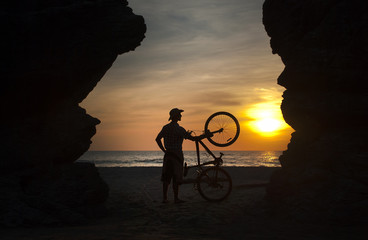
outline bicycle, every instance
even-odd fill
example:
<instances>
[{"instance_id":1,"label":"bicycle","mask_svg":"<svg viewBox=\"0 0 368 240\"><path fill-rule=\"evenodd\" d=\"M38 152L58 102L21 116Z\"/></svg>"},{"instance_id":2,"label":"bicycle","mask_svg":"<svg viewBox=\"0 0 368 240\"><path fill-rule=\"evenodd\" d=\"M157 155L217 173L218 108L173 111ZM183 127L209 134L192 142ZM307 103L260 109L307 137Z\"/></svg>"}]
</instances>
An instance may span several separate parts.
<instances>
[{"instance_id":1,"label":"bicycle","mask_svg":"<svg viewBox=\"0 0 368 240\"><path fill-rule=\"evenodd\" d=\"M220 157L216 157L208 147L200 140L195 140L197 159L197 165L188 167L186 162L184 168L184 176L186 176L190 168L197 168L197 176L194 182L194 188L197 189L201 196L208 201L217 202L224 200L229 196L232 190L232 181L230 175L221 167L223 163L222 157L224 154L220 152ZM229 146L235 142L239 136L240 130L240 126L238 120L231 114L227 112L216 112L209 117L205 123L204 132L209 133L207 139L209 142L216 146L223 147ZM208 154L212 156L215 160L202 163L200 161L200 157L199 144L205 149ZM206 166L214 164L214 166L207 168L202 168ZM192 183L190 181L186 183Z\"/></svg>"}]
</instances>

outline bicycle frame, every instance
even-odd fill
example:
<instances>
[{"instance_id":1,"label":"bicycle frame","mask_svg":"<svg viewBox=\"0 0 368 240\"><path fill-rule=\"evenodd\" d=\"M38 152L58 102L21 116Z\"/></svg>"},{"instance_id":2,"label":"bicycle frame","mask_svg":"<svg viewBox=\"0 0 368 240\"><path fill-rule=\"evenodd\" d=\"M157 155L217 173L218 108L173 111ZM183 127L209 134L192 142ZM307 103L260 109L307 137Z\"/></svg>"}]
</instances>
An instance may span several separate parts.
<instances>
[{"instance_id":1,"label":"bicycle frame","mask_svg":"<svg viewBox=\"0 0 368 240\"><path fill-rule=\"evenodd\" d=\"M239 134L239 125L234 116L226 112L219 112L210 116L205 125L205 133L193 139L196 145L197 165L189 166L185 162L184 173L184 177L186 176L190 168L197 168L195 179L185 179L182 183L194 183L194 189L198 191L201 196L208 201L217 202L221 201L228 197L232 189L232 181L230 176L221 166L223 163L222 157L224 154L220 151L220 156L216 157L214 153L203 143L202 138L207 137L208 141L216 146L224 147L232 144L237 138ZM225 127L212 132L208 129L209 123L212 118L223 115L231 118L231 120L236 124L236 130L232 136L225 142L221 141L217 142L212 139L213 134L225 132L227 136L227 124L219 125ZM214 160L202 163L200 157L200 145L204 148L207 153L212 156ZM202 168L202 166L209 165L211 164L215 165L207 168Z\"/></svg>"},{"instance_id":2,"label":"bicycle frame","mask_svg":"<svg viewBox=\"0 0 368 240\"><path fill-rule=\"evenodd\" d=\"M216 157L213 153L202 141L203 140L197 140L195 141L196 149L197 161L197 165L193 166L184 166L188 169L197 167L201 168L203 166L213 164L216 166L218 166L222 164L222 157L224 154L220 152L220 157ZM214 159L213 161L205 162L206 163L201 163L200 159L200 155L199 144L205 149L207 153L211 155Z\"/></svg>"},{"instance_id":3,"label":"bicycle frame","mask_svg":"<svg viewBox=\"0 0 368 240\"><path fill-rule=\"evenodd\" d=\"M214 155L212 151L200 140L196 141L195 142L196 146L196 150L198 165L197 165L198 167L211 164L217 165L220 164L219 160L220 160L223 154L221 152L220 155L222 155L218 158ZM206 162L202 164L201 165L200 159L199 142L201 145L206 151L209 154L216 160L213 161Z\"/></svg>"},{"instance_id":4,"label":"bicycle frame","mask_svg":"<svg viewBox=\"0 0 368 240\"><path fill-rule=\"evenodd\" d=\"M187 163L185 163L184 170L184 177L186 176L189 169L192 168L199 168L202 172L202 166L213 164L216 166L214 167L218 167L223 164L222 157L224 155L221 151L220 153L220 157L216 157L213 153L202 141L203 140L195 140L196 149L197 161L197 165L195 166L187 166ZM211 155L214 159L213 161L206 162L201 164L200 157L199 143L205 149L207 153ZM221 128L219 130L211 132L211 134L219 133L223 132L223 130L225 129Z\"/></svg>"}]
</instances>

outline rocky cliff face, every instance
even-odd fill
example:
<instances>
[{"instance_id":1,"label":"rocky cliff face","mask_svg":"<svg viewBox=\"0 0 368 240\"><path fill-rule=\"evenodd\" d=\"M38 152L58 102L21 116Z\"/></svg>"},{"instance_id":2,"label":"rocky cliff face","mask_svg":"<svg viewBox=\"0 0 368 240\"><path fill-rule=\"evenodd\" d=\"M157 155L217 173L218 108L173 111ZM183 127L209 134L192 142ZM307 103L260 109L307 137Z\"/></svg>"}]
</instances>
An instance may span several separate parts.
<instances>
[{"instance_id":1,"label":"rocky cliff face","mask_svg":"<svg viewBox=\"0 0 368 240\"><path fill-rule=\"evenodd\" d=\"M110 67L118 55L135 49L143 39L146 28L143 17L135 15L124 0L76 0L72 1L58 0L16 1L6 0L1 3L0 22L2 31L1 50L1 77L0 102L2 119L0 147L1 151L0 168L4 177L2 182L6 182L6 176L12 177L12 182L18 186L17 194L24 196L28 190L37 188L36 182L42 185L40 179L48 177L49 185L43 189L49 189L52 184L59 185L60 178L52 182L53 176L65 176L61 172L71 168L78 176L78 170L90 169L90 173L81 174L81 176L95 176L92 181L98 182L99 177L91 167L82 165L66 167L66 164L71 164L89 148L92 136L96 133L95 127L100 121L88 114L78 105L92 90ZM68 192L74 184L93 191L95 186L100 192L100 203L106 198L107 189L101 181L97 184L79 184L77 178L73 181L62 182L63 189ZM79 197L80 193L65 198ZM2 185L6 191L10 190ZM35 199L41 196L36 194ZM58 203L63 205L62 200Z\"/></svg>"},{"instance_id":2,"label":"rocky cliff face","mask_svg":"<svg viewBox=\"0 0 368 240\"><path fill-rule=\"evenodd\" d=\"M280 200L286 205L299 211L304 208L310 213L318 212L308 210L313 209L335 219L363 220L367 222L368 190L368 146L366 138L368 131L368 91L366 67L368 63L368 5L367 1L347 0L321 0L309 1L287 0L266 0L263 7L263 21L267 32L271 39L272 53L280 55L286 67L278 79L278 83L286 88L281 107L286 122L295 129L287 149L280 158L282 170L273 175L267 196L273 200Z\"/></svg>"}]
</instances>

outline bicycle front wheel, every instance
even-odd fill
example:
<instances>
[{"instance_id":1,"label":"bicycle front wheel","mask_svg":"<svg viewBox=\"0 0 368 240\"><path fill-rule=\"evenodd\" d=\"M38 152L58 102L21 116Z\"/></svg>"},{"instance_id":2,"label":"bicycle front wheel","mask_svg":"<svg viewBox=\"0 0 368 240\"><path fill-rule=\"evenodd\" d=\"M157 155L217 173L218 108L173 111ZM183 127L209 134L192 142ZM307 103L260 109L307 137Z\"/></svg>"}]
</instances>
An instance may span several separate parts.
<instances>
[{"instance_id":1,"label":"bicycle front wheel","mask_svg":"<svg viewBox=\"0 0 368 240\"><path fill-rule=\"evenodd\" d=\"M228 146L235 142L239 136L240 130L240 126L238 120L231 114L227 112L218 112L211 115L207 120L205 124L205 131L216 132L212 137L207 138L209 142L216 146L223 147Z\"/></svg>"},{"instance_id":2,"label":"bicycle front wheel","mask_svg":"<svg viewBox=\"0 0 368 240\"><path fill-rule=\"evenodd\" d=\"M208 201L217 202L221 201L228 197L231 192L232 188L232 181L230 176L224 169L217 167L212 167L205 170L201 173L197 179L198 189L201 196Z\"/></svg>"}]
</instances>

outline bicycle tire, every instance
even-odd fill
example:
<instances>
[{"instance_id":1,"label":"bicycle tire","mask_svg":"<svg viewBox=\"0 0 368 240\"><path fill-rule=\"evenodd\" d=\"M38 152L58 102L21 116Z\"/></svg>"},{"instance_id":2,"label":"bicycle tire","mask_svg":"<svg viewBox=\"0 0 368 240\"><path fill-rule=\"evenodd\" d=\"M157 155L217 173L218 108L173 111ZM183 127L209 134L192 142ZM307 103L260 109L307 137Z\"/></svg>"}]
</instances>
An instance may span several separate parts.
<instances>
[{"instance_id":1,"label":"bicycle tire","mask_svg":"<svg viewBox=\"0 0 368 240\"><path fill-rule=\"evenodd\" d=\"M220 133L216 133L211 137L207 138L209 142L216 146L223 147L228 146L232 144L236 141L239 136L240 132L240 126L238 120L231 114L227 112L216 112L210 116L207 120L205 124L205 132L208 131L212 132L217 131L222 128L224 130Z\"/></svg>"},{"instance_id":2,"label":"bicycle tire","mask_svg":"<svg viewBox=\"0 0 368 240\"><path fill-rule=\"evenodd\" d=\"M208 201L214 202L218 202L223 200L227 198L230 194L232 190L232 181L230 176L224 169L217 167L211 167L206 169L198 176L197 180L197 184L198 190L201 196Z\"/></svg>"}]
</instances>

